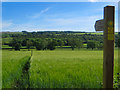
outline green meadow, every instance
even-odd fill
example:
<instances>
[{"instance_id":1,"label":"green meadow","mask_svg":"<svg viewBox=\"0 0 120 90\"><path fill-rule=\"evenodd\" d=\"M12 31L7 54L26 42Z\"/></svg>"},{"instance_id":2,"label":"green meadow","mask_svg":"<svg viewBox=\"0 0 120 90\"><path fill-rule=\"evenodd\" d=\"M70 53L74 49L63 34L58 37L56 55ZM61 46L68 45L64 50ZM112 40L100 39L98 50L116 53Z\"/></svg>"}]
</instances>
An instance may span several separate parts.
<instances>
[{"instance_id":1,"label":"green meadow","mask_svg":"<svg viewBox=\"0 0 120 90\"><path fill-rule=\"evenodd\" d=\"M2 50L2 88L14 88L16 86L15 83L21 76L22 72L22 69L24 65L30 57L30 52L26 51L28 52L20 51L12 51Z\"/></svg>"},{"instance_id":2,"label":"green meadow","mask_svg":"<svg viewBox=\"0 0 120 90\"><path fill-rule=\"evenodd\" d=\"M103 51L101 50L95 50L85 49L77 50L77 49L73 51L70 49L57 49L53 51L48 50L44 51L39 51L33 50L33 54L29 62L30 64L29 68L28 77L30 79L20 80L23 68L26 62L29 60L31 52L29 51L13 51L3 50L2 53L2 87L5 88L20 88L15 84L20 84L16 82L19 81L21 81L21 83L25 83L23 84L25 85L20 87L31 88L102 88L103 70ZM118 51L116 48L115 52L114 71L114 80L116 80L117 70L118 66L117 65Z\"/></svg>"}]
</instances>

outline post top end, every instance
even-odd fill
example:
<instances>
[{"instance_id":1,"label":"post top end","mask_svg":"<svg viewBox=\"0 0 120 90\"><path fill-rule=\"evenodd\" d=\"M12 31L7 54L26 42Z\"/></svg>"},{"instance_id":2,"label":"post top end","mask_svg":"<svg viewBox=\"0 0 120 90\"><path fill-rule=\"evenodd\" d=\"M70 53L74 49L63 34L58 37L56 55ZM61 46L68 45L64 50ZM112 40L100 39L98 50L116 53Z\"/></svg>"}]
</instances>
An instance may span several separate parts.
<instances>
[{"instance_id":1,"label":"post top end","mask_svg":"<svg viewBox=\"0 0 120 90\"><path fill-rule=\"evenodd\" d=\"M106 5L108 6L104 6L107 7L115 7L111 5Z\"/></svg>"}]
</instances>

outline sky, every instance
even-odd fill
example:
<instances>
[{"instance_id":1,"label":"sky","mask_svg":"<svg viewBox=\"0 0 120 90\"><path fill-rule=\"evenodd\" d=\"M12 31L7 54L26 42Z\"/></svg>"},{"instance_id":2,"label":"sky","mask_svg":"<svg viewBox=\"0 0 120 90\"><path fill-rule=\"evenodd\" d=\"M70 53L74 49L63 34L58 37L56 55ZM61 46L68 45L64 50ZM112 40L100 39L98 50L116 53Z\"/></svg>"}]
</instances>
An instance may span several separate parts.
<instances>
[{"instance_id":1,"label":"sky","mask_svg":"<svg viewBox=\"0 0 120 90\"><path fill-rule=\"evenodd\" d=\"M4 2L2 2L2 31L7 31L14 32L19 31L19 32L23 31L27 31L31 32L36 31L78 31L91 32L95 32L94 25L96 20L103 19L104 7L108 5L114 5L116 10L115 11L115 31L118 31L118 3L116 2L95 2L95 0L90 0L90 2L8 2L4 0Z\"/></svg>"}]
</instances>

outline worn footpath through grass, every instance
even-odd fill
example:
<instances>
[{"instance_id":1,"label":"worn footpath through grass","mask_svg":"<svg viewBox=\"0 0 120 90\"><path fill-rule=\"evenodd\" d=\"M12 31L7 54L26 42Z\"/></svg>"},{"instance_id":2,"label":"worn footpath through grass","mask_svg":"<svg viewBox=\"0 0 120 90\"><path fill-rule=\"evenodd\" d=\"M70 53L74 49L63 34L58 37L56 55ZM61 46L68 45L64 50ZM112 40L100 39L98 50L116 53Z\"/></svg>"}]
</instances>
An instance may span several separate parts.
<instances>
[{"instance_id":1,"label":"worn footpath through grass","mask_svg":"<svg viewBox=\"0 0 120 90\"><path fill-rule=\"evenodd\" d=\"M2 88L15 88L20 87L20 83L19 82L21 78L21 76L23 73L23 68L26 63L27 63L30 58L30 52L28 51L11 51L3 50L2 53Z\"/></svg>"}]
</instances>

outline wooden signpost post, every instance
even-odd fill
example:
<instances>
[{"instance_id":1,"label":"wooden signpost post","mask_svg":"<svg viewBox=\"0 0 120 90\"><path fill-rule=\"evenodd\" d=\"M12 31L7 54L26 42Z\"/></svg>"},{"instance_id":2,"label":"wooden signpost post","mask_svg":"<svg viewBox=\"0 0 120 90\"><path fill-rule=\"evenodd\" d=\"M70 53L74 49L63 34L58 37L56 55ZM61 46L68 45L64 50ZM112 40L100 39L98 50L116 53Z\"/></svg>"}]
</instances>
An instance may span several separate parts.
<instances>
[{"instance_id":1,"label":"wooden signpost post","mask_svg":"<svg viewBox=\"0 0 120 90\"><path fill-rule=\"evenodd\" d=\"M95 27L96 31L104 31L104 44L103 59L103 88L113 88L113 79L114 63L114 21L115 7L113 6L108 6L104 7L104 18L105 19L96 21Z\"/></svg>"}]
</instances>

